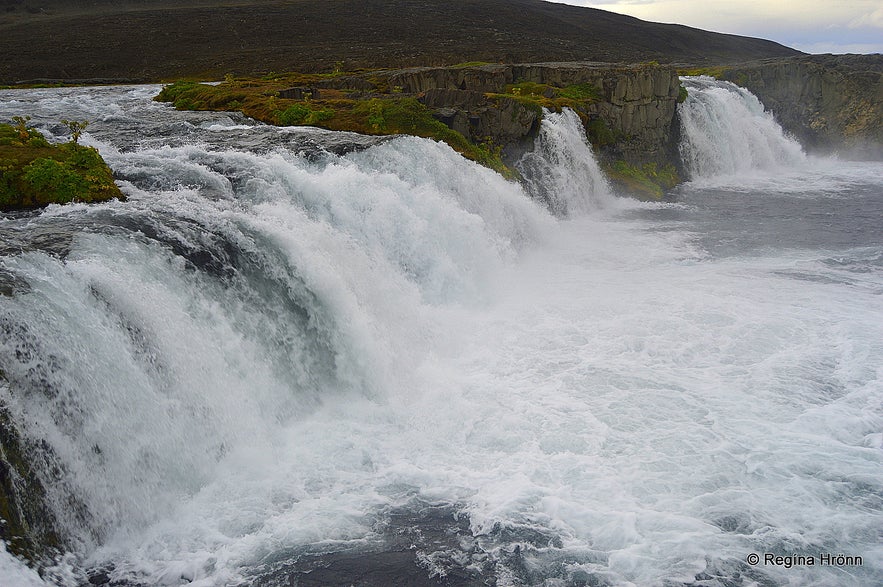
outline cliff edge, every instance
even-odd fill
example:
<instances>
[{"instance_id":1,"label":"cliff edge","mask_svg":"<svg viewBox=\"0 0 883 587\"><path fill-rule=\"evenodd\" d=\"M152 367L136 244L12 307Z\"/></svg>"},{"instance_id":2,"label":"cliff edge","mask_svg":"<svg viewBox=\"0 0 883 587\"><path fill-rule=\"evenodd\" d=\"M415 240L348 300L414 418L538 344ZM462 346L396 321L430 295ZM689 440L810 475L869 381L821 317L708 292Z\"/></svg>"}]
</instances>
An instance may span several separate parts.
<instances>
[{"instance_id":1,"label":"cliff edge","mask_svg":"<svg viewBox=\"0 0 883 587\"><path fill-rule=\"evenodd\" d=\"M837 152L865 158L883 159L883 55L811 55L780 59L766 59L725 68L718 77L744 87L756 95L769 111L773 112L780 124L810 150L825 152Z\"/></svg>"},{"instance_id":2,"label":"cliff edge","mask_svg":"<svg viewBox=\"0 0 883 587\"><path fill-rule=\"evenodd\" d=\"M235 78L231 76L216 86L182 81L165 87L156 99L173 103L177 109L235 110L268 123L286 125L307 125L379 135L410 134L444 141L466 156L511 177L510 164L532 146L545 112L570 108L579 115L593 144L614 180L657 198L677 181L677 102L684 97L675 68L652 63L629 65L588 62L505 64L477 64L448 67L420 67L331 74L288 74L258 78Z\"/></svg>"}]
</instances>

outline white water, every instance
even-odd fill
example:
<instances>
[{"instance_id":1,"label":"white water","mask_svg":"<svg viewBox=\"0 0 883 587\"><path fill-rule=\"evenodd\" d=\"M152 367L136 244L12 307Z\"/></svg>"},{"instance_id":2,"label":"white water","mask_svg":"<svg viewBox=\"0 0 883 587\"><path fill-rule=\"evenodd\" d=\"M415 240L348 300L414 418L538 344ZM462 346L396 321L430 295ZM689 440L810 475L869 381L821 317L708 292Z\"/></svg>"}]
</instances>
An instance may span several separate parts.
<instances>
[{"instance_id":1,"label":"white water","mask_svg":"<svg viewBox=\"0 0 883 587\"><path fill-rule=\"evenodd\" d=\"M545 111L534 150L525 154L517 164L529 193L539 201L545 201L553 213L561 217L584 214L600 209L613 202L612 191L597 162L578 115L566 107L559 113Z\"/></svg>"},{"instance_id":2,"label":"white water","mask_svg":"<svg viewBox=\"0 0 883 587\"><path fill-rule=\"evenodd\" d=\"M46 584L41 578L37 572L27 567L20 561L7 552L5 542L0 541L0 578L3 578L6 584L16 587L42 587Z\"/></svg>"},{"instance_id":3,"label":"white water","mask_svg":"<svg viewBox=\"0 0 883 587\"><path fill-rule=\"evenodd\" d=\"M739 178L760 172L779 173L802 164L805 156L799 143L785 134L770 112L766 111L756 97L745 89L728 82L721 82L705 76L681 78L688 92L687 100L679 106L682 136L681 153L685 166L693 180L724 177L726 182L738 184Z\"/></svg>"},{"instance_id":4,"label":"white water","mask_svg":"<svg viewBox=\"0 0 883 587\"><path fill-rule=\"evenodd\" d=\"M2 388L3 400L32 437L47 439L66 468L64 482L52 486L56 500L73 494L92 515L86 525L58 504L80 560L57 565L52 582L72 585L77 567L113 563L115 577L157 585L236 585L287 553L371 545L387 512L412 506L415 497L468 514L470 535L417 553L435 571L496 561L491 572L499 585L568 584L652 585L693 583L702 572L739 584L869 585L883 574L881 486L883 482L883 315L879 233L848 246L779 247L773 237L758 251L718 253L714 240L742 217L715 209L737 196L684 192L685 204L636 204L616 212L592 205L608 193L575 190L565 209L595 212L556 221L517 186L429 141L404 137L341 157L302 157L286 147L258 153L228 147L267 130L216 121L178 146L113 147L114 127L93 139L125 182L130 202L53 208L25 223L32 234L72 233L70 252L63 258L35 250L0 258L0 267L29 285L13 297L0 296L0 326L19 325L0 344L3 369L22 393ZM794 177L793 190L764 192L756 219L775 216L762 202L851 198L862 185L880 191L878 166L861 164L849 173ZM743 562L750 552L863 555L861 568L748 567ZM133 90L130 97L102 94L120 117L171 115ZM549 121L544 133L582 149L563 116ZM101 99L69 92L64 107L100 108ZM31 576L0 555L6 577ZM587 167L572 155L564 168L579 178ZM57 93L36 93L52 114ZM517 545L522 562L509 566Z\"/></svg>"}]
</instances>

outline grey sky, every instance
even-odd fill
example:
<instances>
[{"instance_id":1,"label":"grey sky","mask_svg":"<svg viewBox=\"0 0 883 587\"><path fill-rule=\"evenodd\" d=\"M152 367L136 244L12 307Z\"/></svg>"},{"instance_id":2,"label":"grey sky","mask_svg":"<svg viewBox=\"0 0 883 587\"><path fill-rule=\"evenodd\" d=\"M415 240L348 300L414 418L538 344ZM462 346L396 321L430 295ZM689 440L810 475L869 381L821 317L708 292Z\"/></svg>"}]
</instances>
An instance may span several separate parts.
<instances>
[{"instance_id":1,"label":"grey sky","mask_svg":"<svg viewBox=\"0 0 883 587\"><path fill-rule=\"evenodd\" d=\"M644 20L682 24L708 30L769 39L808 53L883 53L883 1L879 0L549 0L573 5L597 8L630 15Z\"/></svg>"}]
</instances>

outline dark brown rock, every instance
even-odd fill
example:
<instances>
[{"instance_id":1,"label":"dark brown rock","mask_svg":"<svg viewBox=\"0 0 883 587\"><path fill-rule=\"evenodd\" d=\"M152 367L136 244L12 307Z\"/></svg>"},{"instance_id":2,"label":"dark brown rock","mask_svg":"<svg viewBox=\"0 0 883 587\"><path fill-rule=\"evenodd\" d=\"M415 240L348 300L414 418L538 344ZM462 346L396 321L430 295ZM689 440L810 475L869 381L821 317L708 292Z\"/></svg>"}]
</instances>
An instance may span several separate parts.
<instances>
[{"instance_id":1,"label":"dark brown rock","mask_svg":"<svg viewBox=\"0 0 883 587\"><path fill-rule=\"evenodd\" d=\"M278 98L298 100L313 99L317 100L321 98L321 93L319 89L314 87L295 87L282 90L278 92Z\"/></svg>"}]
</instances>

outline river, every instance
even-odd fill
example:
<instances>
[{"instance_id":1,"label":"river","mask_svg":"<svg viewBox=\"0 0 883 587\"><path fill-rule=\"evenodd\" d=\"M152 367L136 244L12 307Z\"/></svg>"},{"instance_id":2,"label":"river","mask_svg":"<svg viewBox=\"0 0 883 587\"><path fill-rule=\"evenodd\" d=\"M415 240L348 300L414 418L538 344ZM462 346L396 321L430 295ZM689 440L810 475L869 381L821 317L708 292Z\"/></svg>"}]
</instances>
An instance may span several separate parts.
<instances>
[{"instance_id":1,"label":"river","mask_svg":"<svg viewBox=\"0 0 883 587\"><path fill-rule=\"evenodd\" d=\"M46 135L64 141L62 118L90 121L82 142L98 147L129 200L0 215L0 400L27 442L67 551L35 572L0 550L0 575L20 585L371 585L627 586L871 585L883 582L883 164L807 156L751 95L709 80L687 80L682 153L692 177L660 204L615 196L596 164L575 115L547 116L537 152L521 161L524 187L464 159L442 144L414 137L376 138L304 128L271 128L231 114L179 112L151 100L159 86L0 90L0 120L26 114Z\"/></svg>"}]
</instances>

